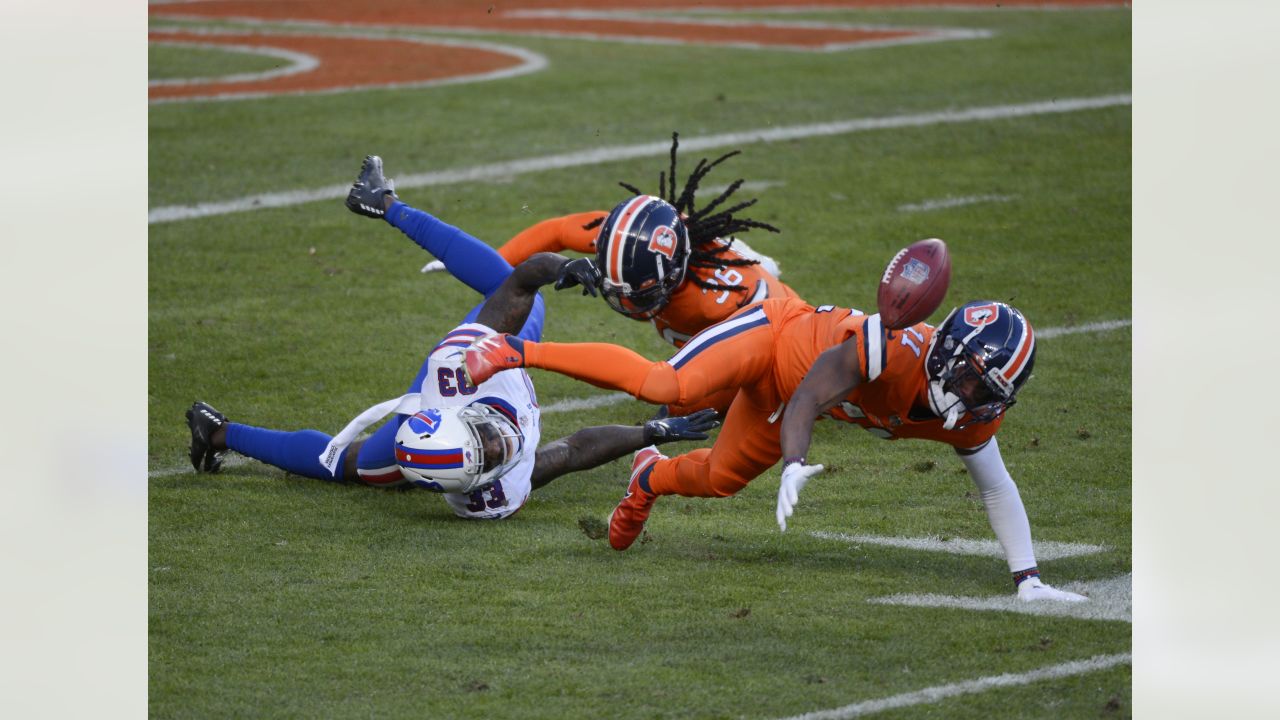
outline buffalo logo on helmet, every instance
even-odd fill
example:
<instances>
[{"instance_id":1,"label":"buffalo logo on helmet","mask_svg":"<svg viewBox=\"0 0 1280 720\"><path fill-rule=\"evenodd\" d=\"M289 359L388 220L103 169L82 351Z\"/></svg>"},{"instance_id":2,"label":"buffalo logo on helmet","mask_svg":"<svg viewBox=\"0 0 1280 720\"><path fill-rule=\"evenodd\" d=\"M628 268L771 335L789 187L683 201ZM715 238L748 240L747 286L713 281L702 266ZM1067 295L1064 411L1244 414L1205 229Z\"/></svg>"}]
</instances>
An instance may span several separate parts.
<instances>
[{"instance_id":1,"label":"buffalo logo on helmet","mask_svg":"<svg viewBox=\"0 0 1280 720\"><path fill-rule=\"evenodd\" d=\"M656 228L653 232L650 238L648 249L654 252L659 253L670 259L674 259L674 255L677 243L677 236L674 230L670 226L663 225Z\"/></svg>"},{"instance_id":2,"label":"buffalo logo on helmet","mask_svg":"<svg viewBox=\"0 0 1280 720\"><path fill-rule=\"evenodd\" d=\"M417 413L409 418L408 422L412 431L422 437L428 436L437 432L439 429L442 418L439 410L432 408Z\"/></svg>"},{"instance_id":3,"label":"buffalo logo on helmet","mask_svg":"<svg viewBox=\"0 0 1280 720\"><path fill-rule=\"evenodd\" d=\"M996 321L999 316L999 307L995 304L987 304L983 305L972 306L964 308L963 318L964 322L973 327L982 327Z\"/></svg>"}]
</instances>

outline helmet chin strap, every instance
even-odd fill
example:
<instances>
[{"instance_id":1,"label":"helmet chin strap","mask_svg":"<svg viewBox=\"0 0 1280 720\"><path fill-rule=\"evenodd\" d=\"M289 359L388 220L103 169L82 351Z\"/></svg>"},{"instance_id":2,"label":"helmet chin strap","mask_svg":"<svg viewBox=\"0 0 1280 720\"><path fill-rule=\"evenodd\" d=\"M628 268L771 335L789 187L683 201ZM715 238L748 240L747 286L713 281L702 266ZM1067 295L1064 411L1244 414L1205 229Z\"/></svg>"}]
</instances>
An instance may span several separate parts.
<instances>
[{"instance_id":1,"label":"helmet chin strap","mask_svg":"<svg viewBox=\"0 0 1280 720\"><path fill-rule=\"evenodd\" d=\"M944 418L943 430L950 430L954 428L962 413L956 408L964 407L957 396L944 390L942 380L931 380L928 386L928 400L934 413Z\"/></svg>"}]
</instances>

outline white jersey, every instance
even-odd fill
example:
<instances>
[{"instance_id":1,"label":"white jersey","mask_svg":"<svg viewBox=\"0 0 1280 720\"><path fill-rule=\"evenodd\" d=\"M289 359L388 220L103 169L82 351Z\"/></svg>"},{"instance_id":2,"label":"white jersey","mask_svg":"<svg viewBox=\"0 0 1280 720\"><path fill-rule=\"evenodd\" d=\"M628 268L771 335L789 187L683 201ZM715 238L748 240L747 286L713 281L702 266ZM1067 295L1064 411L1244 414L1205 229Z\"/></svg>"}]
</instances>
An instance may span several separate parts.
<instances>
[{"instance_id":1,"label":"white jersey","mask_svg":"<svg viewBox=\"0 0 1280 720\"><path fill-rule=\"evenodd\" d=\"M524 437L519 462L486 490L469 493L443 493L444 497L456 514L463 518L498 519L514 514L527 500L532 490L531 480L537 448L540 441L540 411L531 379L523 369L513 369L499 372L475 388L468 384L464 368L465 350L475 339L495 333L492 329L477 323L467 323L456 328L445 336L428 357L428 369L420 389L422 407L455 407L483 403L501 412L516 423Z\"/></svg>"}]
</instances>

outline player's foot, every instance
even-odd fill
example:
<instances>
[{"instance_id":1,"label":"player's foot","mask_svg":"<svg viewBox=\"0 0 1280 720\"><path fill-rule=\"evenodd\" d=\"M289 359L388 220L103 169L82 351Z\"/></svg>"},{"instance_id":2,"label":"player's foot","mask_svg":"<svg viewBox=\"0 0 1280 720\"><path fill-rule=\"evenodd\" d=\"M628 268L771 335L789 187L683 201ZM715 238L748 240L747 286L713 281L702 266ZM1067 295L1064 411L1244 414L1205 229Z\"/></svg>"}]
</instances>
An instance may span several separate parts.
<instances>
[{"instance_id":1,"label":"player's foot","mask_svg":"<svg viewBox=\"0 0 1280 720\"><path fill-rule=\"evenodd\" d=\"M196 470L212 473L216 472L221 468L224 451L215 450L212 438L215 432L227 422L226 416L204 402L195 402L186 412L186 418L191 434L191 442L189 450L189 456Z\"/></svg>"},{"instance_id":2,"label":"player's foot","mask_svg":"<svg viewBox=\"0 0 1280 720\"><path fill-rule=\"evenodd\" d=\"M616 550L622 551L630 547L640 535L657 497L643 490L640 483L641 476L646 477L656 462L667 457L659 452L655 446L649 446L638 451L634 457L627 493L610 515L608 521L610 545Z\"/></svg>"},{"instance_id":3,"label":"player's foot","mask_svg":"<svg viewBox=\"0 0 1280 720\"><path fill-rule=\"evenodd\" d=\"M361 170L346 199L346 205L352 212L369 217L382 218L386 215L386 204L385 199L388 195L393 199L398 199L394 191L394 181L384 177L381 158L375 155L369 155L364 159Z\"/></svg>"},{"instance_id":4,"label":"player's foot","mask_svg":"<svg viewBox=\"0 0 1280 720\"><path fill-rule=\"evenodd\" d=\"M523 340L505 333L501 333L481 338L468 347L465 353L465 370L469 381L474 387L486 381L500 371L524 366L524 345Z\"/></svg>"}]
</instances>

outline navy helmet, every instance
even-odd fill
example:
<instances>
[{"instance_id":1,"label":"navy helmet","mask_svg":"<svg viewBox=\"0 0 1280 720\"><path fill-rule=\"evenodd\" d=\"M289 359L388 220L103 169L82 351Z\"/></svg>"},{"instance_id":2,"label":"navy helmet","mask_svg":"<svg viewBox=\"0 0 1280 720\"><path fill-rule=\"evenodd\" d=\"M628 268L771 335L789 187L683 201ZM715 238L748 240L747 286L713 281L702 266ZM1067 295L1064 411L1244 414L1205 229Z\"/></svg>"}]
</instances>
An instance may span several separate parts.
<instances>
[{"instance_id":1,"label":"navy helmet","mask_svg":"<svg viewBox=\"0 0 1280 720\"><path fill-rule=\"evenodd\" d=\"M650 319L659 313L668 303L672 294L684 281L691 249L688 231L676 207L656 196L638 195L618 204L604 221L597 239L597 264L602 274L602 294L613 309L635 319Z\"/></svg>"},{"instance_id":2,"label":"navy helmet","mask_svg":"<svg viewBox=\"0 0 1280 720\"><path fill-rule=\"evenodd\" d=\"M1035 358L1034 334L1030 324L1020 312L1007 304L995 301L974 301L954 309L937 329L931 342L926 362L926 372L929 382L929 400L933 411L945 419L944 427L951 429L962 414L967 412L975 422L991 422L1015 402L1015 396L1031 375Z\"/></svg>"}]
</instances>

